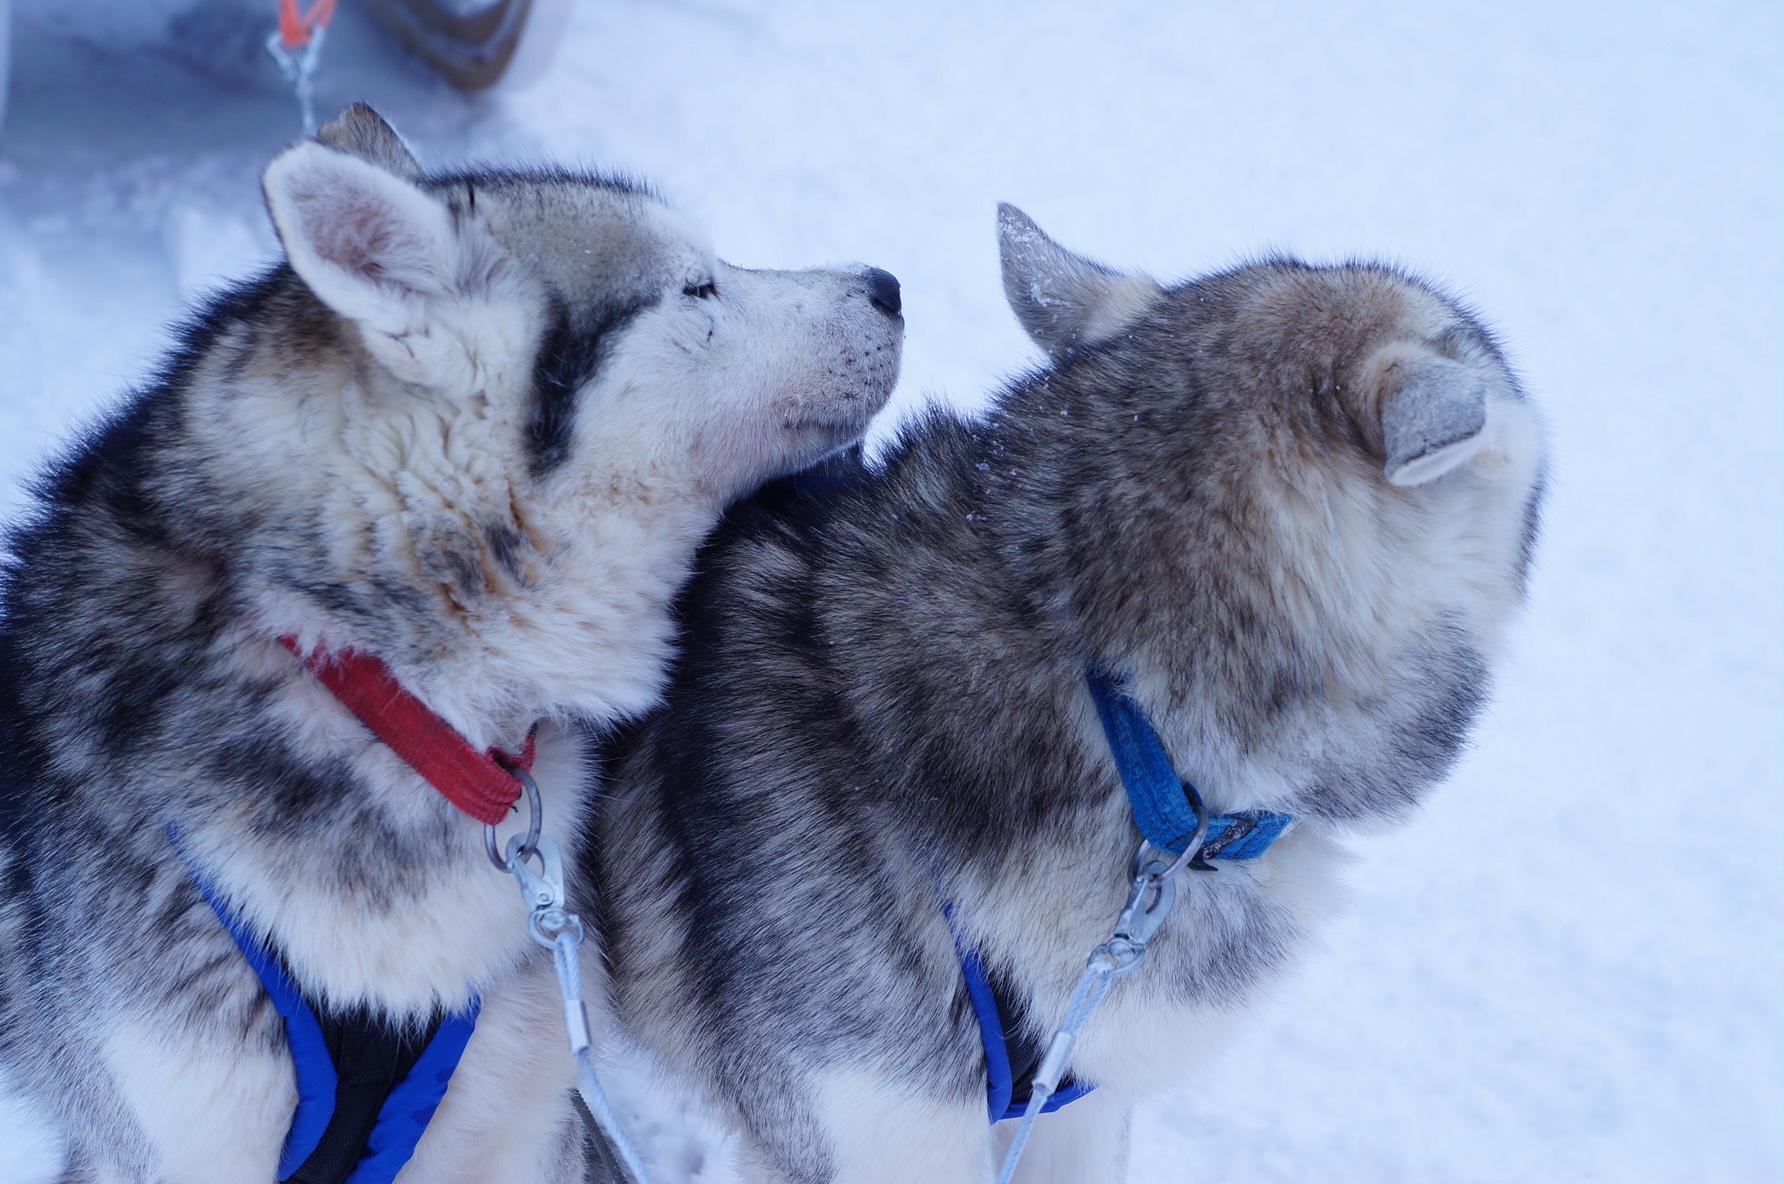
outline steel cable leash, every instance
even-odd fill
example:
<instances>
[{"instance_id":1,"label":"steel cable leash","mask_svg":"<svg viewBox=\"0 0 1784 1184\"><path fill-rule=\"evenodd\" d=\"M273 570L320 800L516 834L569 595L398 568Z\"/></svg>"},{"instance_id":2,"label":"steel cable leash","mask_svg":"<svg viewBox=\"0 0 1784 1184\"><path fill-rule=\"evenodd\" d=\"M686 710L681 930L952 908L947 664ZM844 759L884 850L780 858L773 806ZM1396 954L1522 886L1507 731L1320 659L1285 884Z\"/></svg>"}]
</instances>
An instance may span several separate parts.
<instances>
[{"instance_id":1,"label":"steel cable leash","mask_svg":"<svg viewBox=\"0 0 1784 1184\"><path fill-rule=\"evenodd\" d=\"M1149 843L1143 842L1134 861L1129 895L1109 940L1094 949L1070 998L1064 1018L1035 1073L1030 1098L998 1174L997 1184L1010 1184L1034 1124L1068 1068L1073 1049L1085 1024L1101 1005L1114 981L1138 968L1145 957L1147 945L1175 904L1177 893L1176 876L1197 854L1208 829L1208 814L1197 802L1198 827L1182 854L1168 865L1163 858L1148 858Z\"/></svg>"},{"instance_id":2,"label":"steel cable leash","mask_svg":"<svg viewBox=\"0 0 1784 1184\"><path fill-rule=\"evenodd\" d=\"M528 931L538 944L552 950L561 991L568 1044L579 1071L581 1095L600 1130L629 1173L633 1184L652 1184L651 1177L637 1149L626 1134L618 1116L596 1076L588 1018L581 991L579 948L585 935L579 916L566 910L561 852L552 841L539 833L538 792L530 776L515 769L527 792L533 820L527 834L509 837L504 858L496 858L494 827L485 827L486 846L498 867L514 875L530 909ZM540 858L540 871L536 874L527 862L533 854Z\"/></svg>"}]
</instances>

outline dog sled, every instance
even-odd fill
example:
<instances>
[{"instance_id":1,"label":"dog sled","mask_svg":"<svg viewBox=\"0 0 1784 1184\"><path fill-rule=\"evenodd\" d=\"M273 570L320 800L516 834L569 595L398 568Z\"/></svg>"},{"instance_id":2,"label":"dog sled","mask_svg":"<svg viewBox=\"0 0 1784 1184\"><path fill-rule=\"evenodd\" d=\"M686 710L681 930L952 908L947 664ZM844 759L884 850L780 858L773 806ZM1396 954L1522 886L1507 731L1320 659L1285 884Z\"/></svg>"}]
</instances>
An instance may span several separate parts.
<instances>
[{"instance_id":1,"label":"dog sled","mask_svg":"<svg viewBox=\"0 0 1784 1184\"><path fill-rule=\"evenodd\" d=\"M501 84L518 88L536 81L553 59L574 0L366 0L369 5L416 55L455 87L467 91L484 91Z\"/></svg>"},{"instance_id":2,"label":"dog sled","mask_svg":"<svg viewBox=\"0 0 1784 1184\"><path fill-rule=\"evenodd\" d=\"M535 82L553 62L575 0L363 0L415 56L460 91L481 92L500 87L515 90ZM127 37L168 35L181 22L212 19L232 8L256 10L272 26L266 49L296 90L302 106L322 56L322 47L338 0L235 0L234 5L187 0L115 0L134 11L119 31ZM10 58L13 0L0 0L0 124L4 119ZM86 0L75 8L96 10L86 17L95 24L107 19L103 10L111 0ZM305 117L306 132L314 129L313 117ZM87 14L62 12L63 19Z\"/></svg>"},{"instance_id":3,"label":"dog sled","mask_svg":"<svg viewBox=\"0 0 1784 1184\"><path fill-rule=\"evenodd\" d=\"M501 83L517 88L534 82L551 63L574 0L367 0L369 6L417 56L454 86L468 92L486 91ZM311 97L312 81L336 0L314 0L303 10L297 0L279 0L278 28L268 37L267 50L296 92L306 135L316 127Z\"/></svg>"}]
</instances>

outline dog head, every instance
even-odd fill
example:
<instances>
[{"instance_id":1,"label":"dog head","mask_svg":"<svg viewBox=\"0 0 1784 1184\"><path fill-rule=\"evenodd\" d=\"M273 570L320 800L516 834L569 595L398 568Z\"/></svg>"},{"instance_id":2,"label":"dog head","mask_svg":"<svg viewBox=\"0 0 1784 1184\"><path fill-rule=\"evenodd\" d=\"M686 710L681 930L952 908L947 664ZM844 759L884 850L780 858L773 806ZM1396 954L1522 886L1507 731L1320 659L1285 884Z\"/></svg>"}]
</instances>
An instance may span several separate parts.
<instances>
[{"instance_id":1,"label":"dog head","mask_svg":"<svg viewBox=\"0 0 1784 1184\"><path fill-rule=\"evenodd\" d=\"M747 271L726 264L674 213L636 183L559 173L472 173L428 177L393 129L362 104L273 162L263 179L268 206L292 267L318 299L351 325L386 385L453 405L475 398L523 429L529 469L542 479L566 469L566 482L609 477L619 447L641 473L659 465L676 480L689 476L720 501L856 440L886 397L896 376L901 336L897 282L878 270Z\"/></svg>"},{"instance_id":2,"label":"dog head","mask_svg":"<svg viewBox=\"0 0 1784 1184\"><path fill-rule=\"evenodd\" d=\"M1403 306L1370 310L1384 319L1366 351L1345 356L1350 382L1347 388L1335 370L1332 384L1358 429L1381 460L1383 478L1399 487L1422 486L1474 460L1477 469L1496 471L1507 459L1488 427L1489 407L1523 400L1498 354L1484 334L1459 332L1468 321L1434 295L1381 268L1331 269L1350 273L1326 292L1326 297ZM1150 277L1126 275L1061 247L1015 206L999 203L999 234L1005 294L1029 337L1055 357L1108 341L1127 330L1170 294L1180 299L1190 284L1172 293ZM1247 268L1229 278L1258 279L1272 268ZM1296 325L1316 333L1321 328L1317 315ZM1285 318L1292 310L1278 307L1266 315ZM1520 450L1534 460L1538 450L1527 446Z\"/></svg>"},{"instance_id":3,"label":"dog head","mask_svg":"<svg viewBox=\"0 0 1784 1184\"><path fill-rule=\"evenodd\" d=\"M301 290L289 296L248 355L216 368L230 394L202 429L215 434L212 467L223 466L277 557L260 588L269 626L314 642L372 648L417 683L428 678L406 660L450 653L455 669L441 681L539 684L512 697L608 713L648 702L667 643L666 601L685 574L694 546L729 500L858 440L896 382L902 336L897 281L874 268L757 272L730 266L653 194L636 183L557 171L426 174L398 135L367 107L359 106L273 161L263 178L267 205ZM611 674L628 647L643 651L604 691L564 684Z\"/></svg>"},{"instance_id":4,"label":"dog head","mask_svg":"<svg viewBox=\"0 0 1784 1184\"><path fill-rule=\"evenodd\" d=\"M1002 206L999 219L1006 292L1021 323L1051 357L1035 388L1048 394L1049 432L1077 433L1076 452L1105 451L1100 488L1075 491L1087 530L1079 591L1097 660L1129 672L1162 712L1176 714L1185 774L1228 793L1225 802L1347 818L1400 812L1449 767L1484 696L1487 669L1525 585L1544 461L1540 425L1490 335L1459 305L1396 270L1367 264L1319 267L1279 258L1174 286L1120 273L1061 248L1020 211ZM1123 558L1098 561L1089 548Z\"/></svg>"}]
</instances>

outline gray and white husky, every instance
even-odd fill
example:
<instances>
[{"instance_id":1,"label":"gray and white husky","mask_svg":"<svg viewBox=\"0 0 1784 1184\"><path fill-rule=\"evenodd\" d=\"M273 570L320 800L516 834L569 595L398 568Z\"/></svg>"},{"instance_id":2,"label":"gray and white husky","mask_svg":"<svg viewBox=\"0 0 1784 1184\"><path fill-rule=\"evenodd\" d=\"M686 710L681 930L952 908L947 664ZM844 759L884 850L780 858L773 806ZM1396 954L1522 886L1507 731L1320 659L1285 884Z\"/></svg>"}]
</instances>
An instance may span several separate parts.
<instances>
[{"instance_id":1,"label":"gray and white husky","mask_svg":"<svg viewBox=\"0 0 1784 1184\"><path fill-rule=\"evenodd\" d=\"M674 637L666 608L721 508L759 483L856 442L895 384L902 337L896 280L875 268L758 272L728 266L653 194L627 181L563 172L424 173L398 135L362 106L272 162L263 189L288 261L221 295L192 321L162 374L71 447L41 478L36 507L11 535L1 626L0 1062L67 1135L69 1180L272 1182L297 1101L283 1021L199 886L200 880L280 960L313 1007L416 1028L480 995L482 1012L445 1097L400 1180L567 1181L584 1170L551 957L531 940L516 883L487 862L481 829L382 744L284 647L370 654L475 747L519 751L533 728L545 830L571 853L588 804L590 732L655 702Z\"/></svg>"},{"instance_id":2,"label":"gray and white husky","mask_svg":"<svg viewBox=\"0 0 1784 1184\"><path fill-rule=\"evenodd\" d=\"M1123 681L1211 811L1272 810L1297 822L1260 860L1183 872L1179 900L1136 973L1117 982L1074 1051L1071 1073L1097 1090L1040 1121L1022 1169L1027 1180L1122 1180L1132 1104L1191 1076L1331 909L1346 828L1405 817L1453 765L1480 707L1530 560L1545 452L1537 418L1489 333L1453 300L1390 267L1272 260L1172 286L1115 272L1061 249L1017 210L1000 211L1005 290L1022 324L1051 355L973 422L935 415L911 428L883 465L823 494L782 488L731 511L679 604L686 635L665 705L630 737L596 817L595 859L615 1017L734 1120L752 1180L980 1182L1012 1125L988 1121L985 1051L949 919L982 960L1014 1042L1044 1048L1094 947L1108 938L1128 891L1138 832L1085 678L1095 668Z\"/></svg>"}]
</instances>

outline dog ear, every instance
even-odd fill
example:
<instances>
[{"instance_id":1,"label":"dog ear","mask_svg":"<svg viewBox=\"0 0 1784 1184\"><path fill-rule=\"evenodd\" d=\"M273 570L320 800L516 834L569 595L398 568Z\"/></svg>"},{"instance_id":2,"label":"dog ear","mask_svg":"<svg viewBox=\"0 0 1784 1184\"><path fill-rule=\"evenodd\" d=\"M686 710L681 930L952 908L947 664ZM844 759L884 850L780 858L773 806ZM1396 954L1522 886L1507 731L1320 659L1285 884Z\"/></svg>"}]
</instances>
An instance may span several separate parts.
<instances>
[{"instance_id":1,"label":"dog ear","mask_svg":"<svg viewBox=\"0 0 1784 1184\"><path fill-rule=\"evenodd\" d=\"M998 203L998 228L1004 292L1019 322L1035 342L1054 354L1109 339L1131 322L1163 291L1150 277L1124 275L1061 247L1024 213L1009 203Z\"/></svg>"},{"instance_id":2,"label":"dog ear","mask_svg":"<svg viewBox=\"0 0 1784 1184\"><path fill-rule=\"evenodd\" d=\"M433 386L450 377L453 367L461 362L441 333L431 333L430 305L458 293L466 246L462 232L443 202L383 168L320 143L307 141L282 153L265 171L263 186L271 217L294 270L325 305L358 324L368 347L387 368L406 381Z\"/></svg>"},{"instance_id":3,"label":"dog ear","mask_svg":"<svg viewBox=\"0 0 1784 1184\"><path fill-rule=\"evenodd\" d=\"M412 181L419 181L424 174L417 159L398 133L366 103L356 102L317 132L316 139L323 144L376 165L397 176Z\"/></svg>"},{"instance_id":4,"label":"dog ear","mask_svg":"<svg viewBox=\"0 0 1784 1184\"><path fill-rule=\"evenodd\" d=\"M1380 369L1380 408L1386 479L1395 486L1408 487L1430 483L1471 460L1484 444L1487 419L1487 384L1477 371L1460 363L1434 355L1393 357Z\"/></svg>"}]
</instances>

